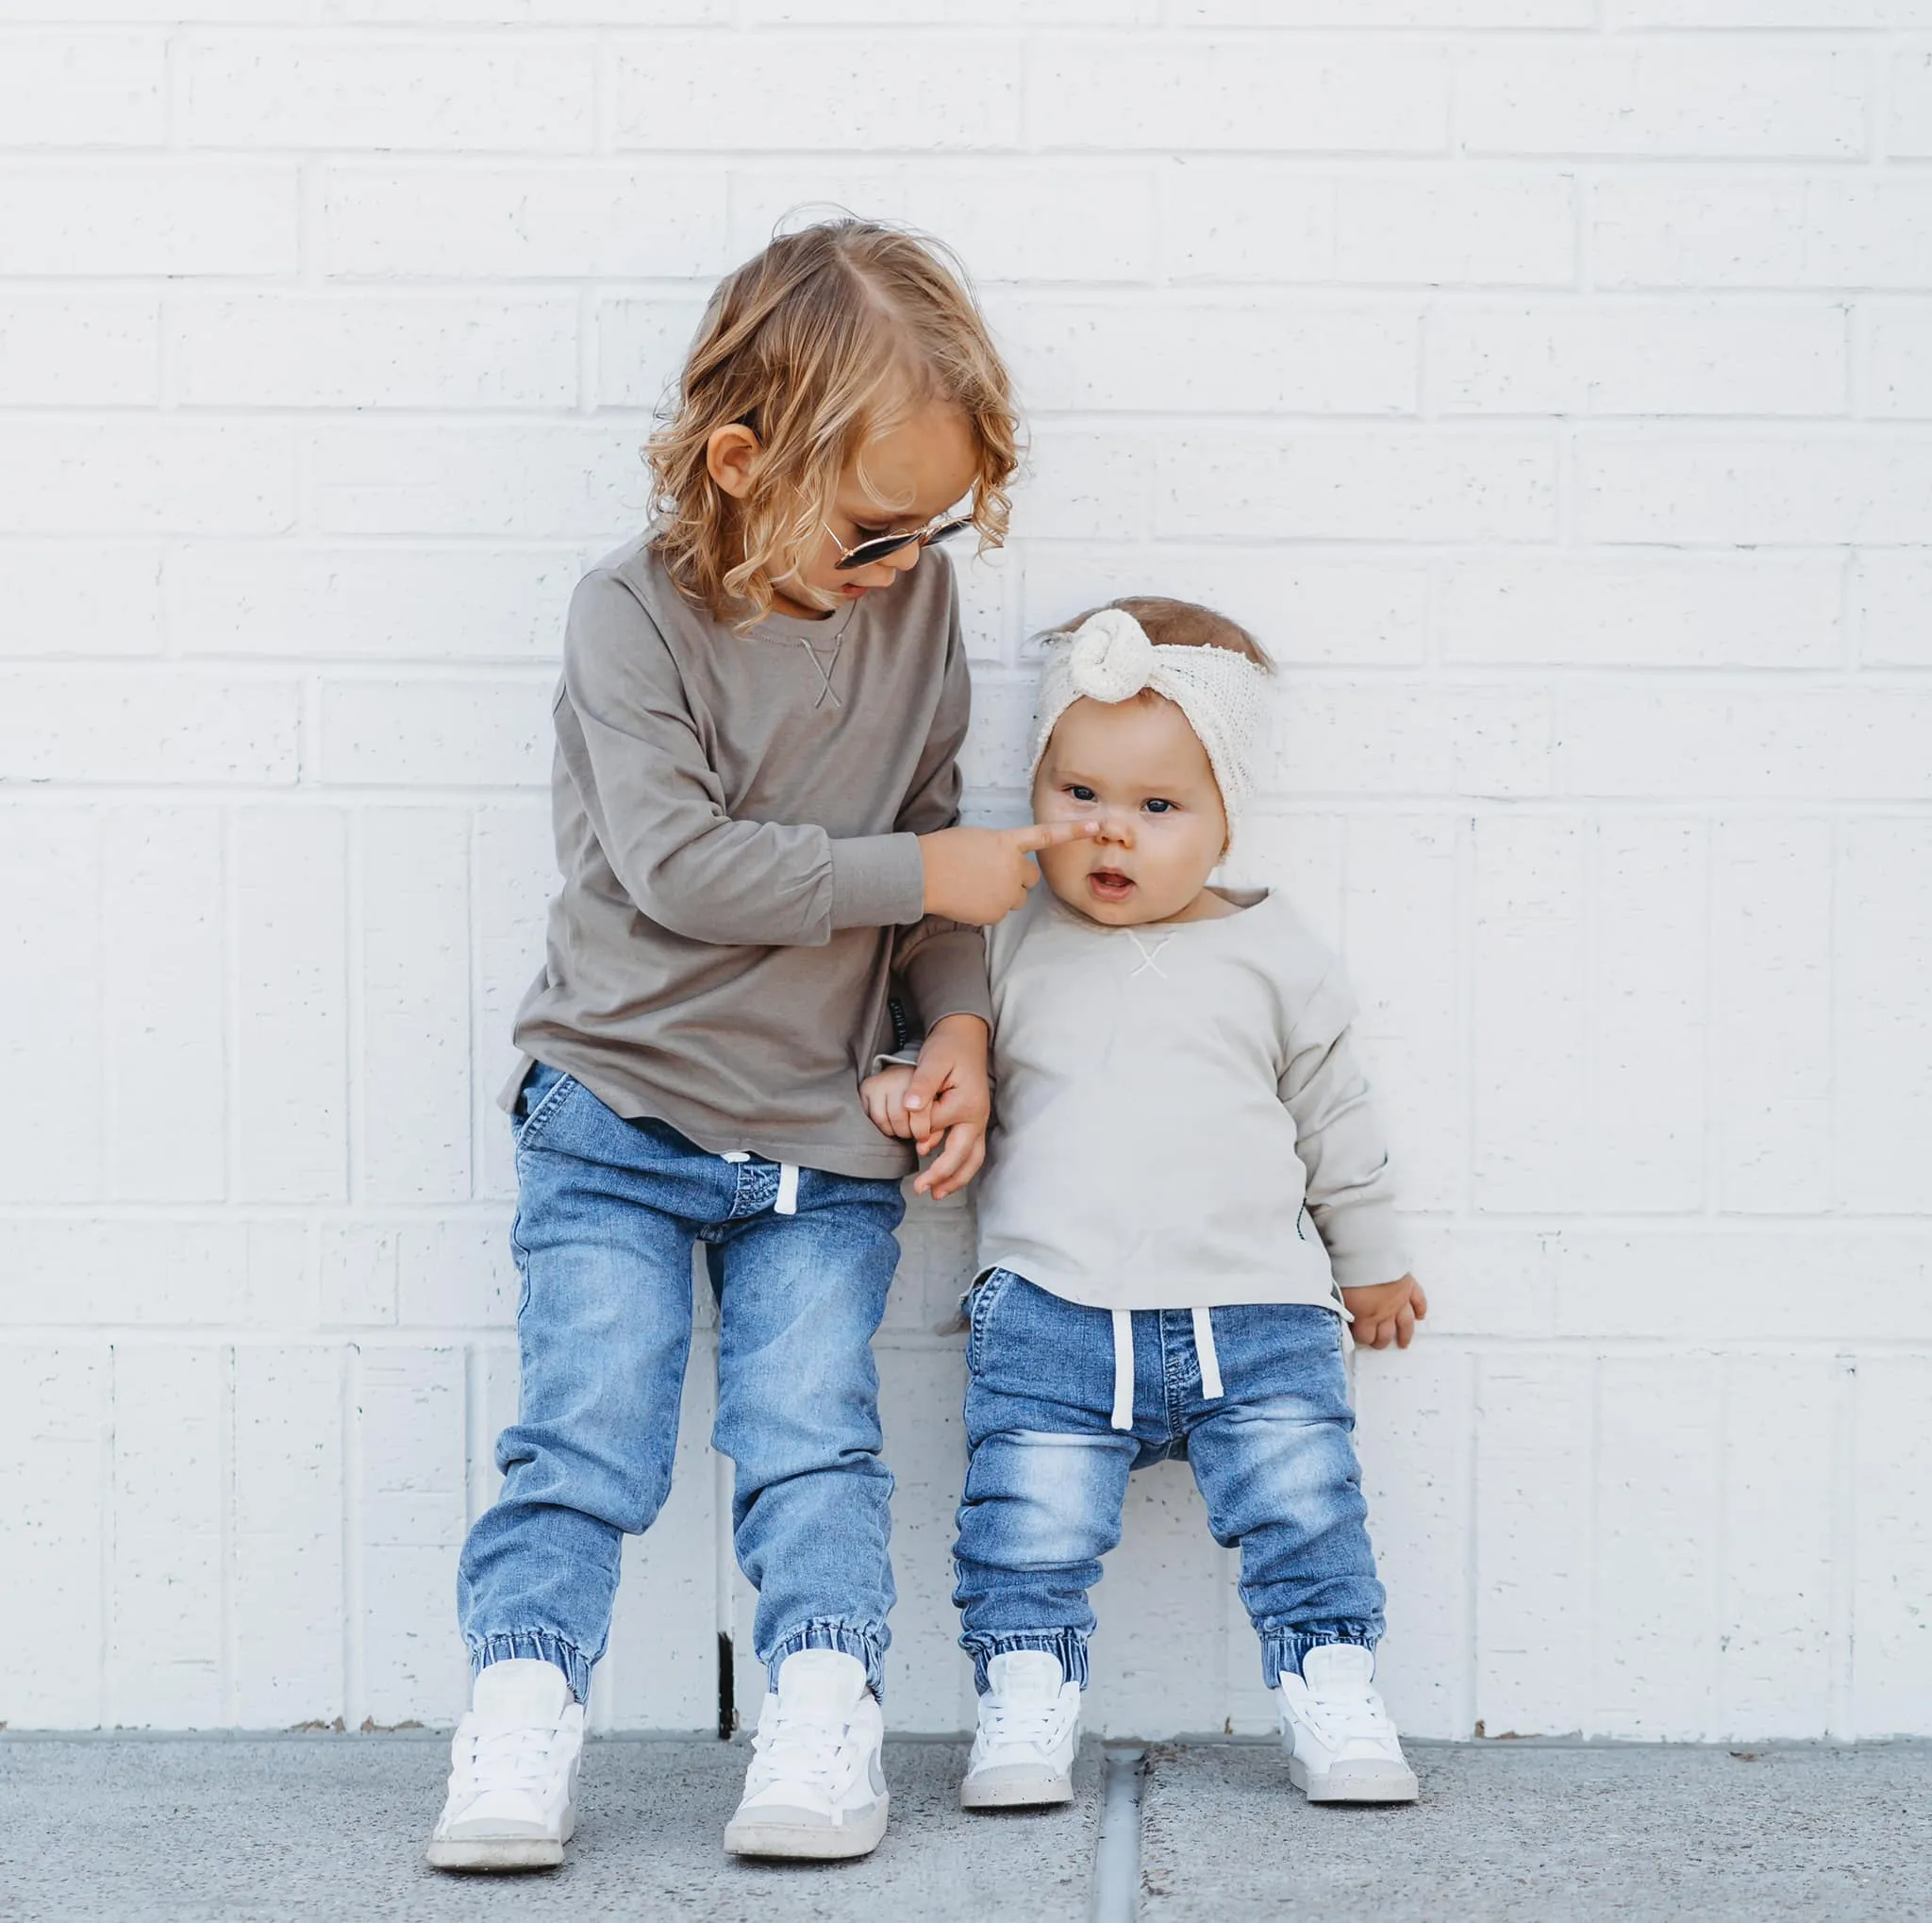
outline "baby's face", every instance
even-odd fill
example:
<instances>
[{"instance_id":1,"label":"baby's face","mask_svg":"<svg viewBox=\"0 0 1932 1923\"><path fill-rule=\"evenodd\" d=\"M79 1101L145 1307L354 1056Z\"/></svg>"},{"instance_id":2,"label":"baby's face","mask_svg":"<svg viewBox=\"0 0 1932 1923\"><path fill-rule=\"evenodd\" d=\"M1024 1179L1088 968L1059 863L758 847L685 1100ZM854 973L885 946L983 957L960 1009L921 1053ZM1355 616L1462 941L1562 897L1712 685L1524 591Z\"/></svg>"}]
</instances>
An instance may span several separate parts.
<instances>
[{"instance_id":1,"label":"baby's face","mask_svg":"<svg viewBox=\"0 0 1932 1923\"><path fill-rule=\"evenodd\" d=\"M1046 882L1063 902L1099 923L1131 927L1173 919L1195 907L1226 846L1227 820L1208 756L1179 707L1162 696L1142 696L1113 705L1079 698L1060 716L1042 760L1032 794L1037 822L1098 822L1098 836L1044 851L1038 858Z\"/></svg>"}]
</instances>

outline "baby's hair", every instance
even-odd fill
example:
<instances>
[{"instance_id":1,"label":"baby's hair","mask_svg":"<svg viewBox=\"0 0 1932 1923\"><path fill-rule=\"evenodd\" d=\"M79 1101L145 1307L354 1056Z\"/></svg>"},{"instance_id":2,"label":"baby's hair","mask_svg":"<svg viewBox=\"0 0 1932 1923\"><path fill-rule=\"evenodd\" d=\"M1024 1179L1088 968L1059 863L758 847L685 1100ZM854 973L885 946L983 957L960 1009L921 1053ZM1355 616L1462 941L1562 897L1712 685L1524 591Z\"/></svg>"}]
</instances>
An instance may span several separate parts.
<instances>
[{"instance_id":1,"label":"baby's hair","mask_svg":"<svg viewBox=\"0 0 1932 1923\"><path fill-rule=\"evenodd\" d=\"M1008 374L959 270L937 242L880 223L847 217L820 222L778 238L721 282L706 311L661 426L647 445L660 526L655 546L678 589L715 616L747 627L771 610L774 581L792 572L818 540L841 474L872 440L929 401L957 407L970 423L980 454L972 509L982 549L1002 544L1008 521L1008 485L1017 466L1019 427ZM760 444L745 495L735 499L715 483L708 467L708 441L716 428L735 422L749 426Z\"/></svg>"},{"instance_id":2,"label":"baby's hair","mask_svg":"<svg viewBox=\"0 0 1932 1923\"><path fill-rule=\"evenodd\" d=\"M1273 674L1274 664L1256 638L1235 621L1197 603L1158 596L1124 596L1104 605L1130 614L1156 646L1215 646L1240 654L1265 672ZM1072 633L1102 608L1091 609L1065 624L1064 632Z\"/></svg>"}]
</instances>

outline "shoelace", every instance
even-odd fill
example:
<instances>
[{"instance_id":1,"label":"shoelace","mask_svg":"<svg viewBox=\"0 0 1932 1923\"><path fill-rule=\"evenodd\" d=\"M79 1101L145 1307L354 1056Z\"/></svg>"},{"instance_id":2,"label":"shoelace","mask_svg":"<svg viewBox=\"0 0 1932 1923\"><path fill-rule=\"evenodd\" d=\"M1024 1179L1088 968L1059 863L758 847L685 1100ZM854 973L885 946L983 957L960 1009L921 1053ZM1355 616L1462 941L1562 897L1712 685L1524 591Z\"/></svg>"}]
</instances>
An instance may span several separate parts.
<instances>
[{"instance_id":1,"label":"shoelace","mask_svg":"<svg viewBox=\"0 0 1932 1923\"><path fill-rule=\"evenodd\" d=\"M1315 1724L1326 1740L1382 1740L1395 1735L1395 1727L1376 1693L1368 1690L1359 1695L1310 1694L1303 1713Z\"/></svg>"},{"instance_id":2,"label":"shoelace","mask_svg":"<svg viewBox=\"0 0 1932 1923\"><path fill-rule=\"evenodd\" d=\"M761 1728L755 1733L754 1746L763 1781L803 1781L832 1794L841 1789L857 1773L857 1753L848 1741L849 1725L795 1716L775 1718L769 1729Z\"/></svg>"},{"instance_id":3,"label":"shoelace","mask_svg":"<svg viewBox=\"0 0 1932 1923\"><path fill-rule=\"evenodd\" d=\"M480 1730L471 1732L468 1748L456 1766L465 1788L475 1790L541 1785L553 1772L553 1752L558 1731L526 1726L503 1730Z\"/></svg>"},{"instance_id":4,"label":"shoelace","mask_svg":"<svg viewBox=\"0 0 1932 1923\"><path fill-rule=\"evenodd\" d=\"M1053 1741L1060 1715L1060 1705L1057 1702L1019 1705L992 1704L983 1709L980 1728L989 1747L1012 1743L1028 1744L1044 1748Z\"/></svg>"}]
</instances>

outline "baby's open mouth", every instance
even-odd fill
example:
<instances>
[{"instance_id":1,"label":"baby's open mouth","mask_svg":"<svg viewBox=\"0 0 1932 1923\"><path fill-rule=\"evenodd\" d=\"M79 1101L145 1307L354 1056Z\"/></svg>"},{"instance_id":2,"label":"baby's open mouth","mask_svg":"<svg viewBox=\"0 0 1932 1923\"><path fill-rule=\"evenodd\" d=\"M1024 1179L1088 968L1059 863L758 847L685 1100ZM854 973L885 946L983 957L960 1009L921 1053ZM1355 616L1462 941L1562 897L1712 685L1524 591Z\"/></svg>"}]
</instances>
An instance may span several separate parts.
<instances>
[{"instance_id":1,"label":"baby's open mouth","mask_svg":"<svg viewBox=\"0 0 1932 1923\"><path fill-rule=\"evenodd\" d=\"M1124 899L1136 885L1130 878L1116 870L1103 869L1091 871L1089 877L1090 887L1095 895L1104 900L1117 901Z\"/></svg>"}]
</instances>

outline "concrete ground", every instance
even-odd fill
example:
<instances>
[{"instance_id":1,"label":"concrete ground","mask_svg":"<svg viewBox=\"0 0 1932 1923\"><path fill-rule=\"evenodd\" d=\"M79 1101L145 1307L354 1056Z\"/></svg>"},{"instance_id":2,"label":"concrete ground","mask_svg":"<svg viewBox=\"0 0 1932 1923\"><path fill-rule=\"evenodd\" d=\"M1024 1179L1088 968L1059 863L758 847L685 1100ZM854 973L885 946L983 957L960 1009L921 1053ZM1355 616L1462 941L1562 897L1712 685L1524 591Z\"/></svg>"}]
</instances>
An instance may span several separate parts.
<instances>
[{"instance_id":1,"label":"concrete ground","mask_svg":"<svg viewBox=\"0 0 1932 1923\"><path fill-rule=\"evenodd\" d=\"M1770 1923L1770 1919L1923 1919L1932 1915L1932 1746L1715 1747L1493 1742L1407 1745L1422 1786L1419 1805L1393 1809L1315 1807L1285 1789L1282 1762L1272 1747L1226 1743L1158 1746L1150 1750L1141 1803L1143 1923L1231 1923L1266 1917L1272 1923L1440 1923L1453 1919L1641 1919L1650 1923Z\"/></svg>"},{"instance_id":2,"label":"concrete ground","mask_svg":"<svg viewBox=\"0 0 1932 1923\"><path fill-rule=\"evenodd\" d=\"M425 1869L420 1854L447 1764L440 1738L318 1734L270 1738L0 1737L0 1915L9 1923L248 1923L614 1915L707 1923L823 1918L834 1923L1074 1923L1091 1911L1103 1770L1095 1745L1082 1757L1075 1805L1059 1813L965 1818L954 1800L964 1744L913 1739L887 1746L894 1823L878 1853L857 1865L753 1866L724 1857L718 1843L746 1761L742 1744L647 1738L595 1741L587 1752L578 1835L561 1870L514 1879L451 1879ZM1522 1743L1412 1745L1424 1799L1410 1810L1312 1809L1290 1791L1274 1746L1213 1741L1154 1746L1141 1777L1140 1911L1144 1923L1445 1918L1868 1919L1932 1915L1932 1745L1737 1750Z\"/></svg>"},{"instance_id":3,"label":"concrete ground","mask_svg":"<svg viewBox=\"0 0 1932 1923\"><path fill-rule=\"evenodd\" d=\"M918 1740L888 1744L886 1764L894 1807L889 1837L868 1860L844 1865L753 1865L724 1856L719 1838L743 1781L746 1744L651 1738L593 1741L586 1749L576 1837L560 1870L501 1878L449 1877L425 1867L422 1848L442 1798L448 1739L318 1734L266 1739L0 1738L0 1916L8 1923L342 1923L621 1916L680 1923L914 1923L958 1916L1028 1923L1076 1923L1085 1918L1097 1821L1098 1750L1082 1759L1081 1798L1065 1811L968 1820L956 1803L965 1743Z\"/></svg>"}]
</instances>

